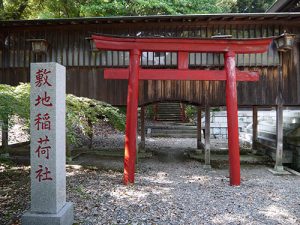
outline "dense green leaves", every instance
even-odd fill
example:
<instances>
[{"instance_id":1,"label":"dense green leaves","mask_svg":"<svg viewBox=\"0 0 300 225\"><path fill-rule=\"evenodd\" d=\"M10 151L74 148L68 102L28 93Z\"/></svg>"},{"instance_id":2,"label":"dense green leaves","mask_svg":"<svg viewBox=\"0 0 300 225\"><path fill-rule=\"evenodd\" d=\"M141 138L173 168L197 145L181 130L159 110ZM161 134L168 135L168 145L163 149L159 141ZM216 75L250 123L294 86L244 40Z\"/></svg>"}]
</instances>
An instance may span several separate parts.
<instances>
[{"instance_id":1,"label":"dense green leaves","mask_svg":"<svg viewBox=\"0 0 300 225\"><path fill-rule=\"evenodd\" d=\"M274 0L238 0L236 4L232 6L232 12L247 13L257 13L264 12L273 4Z\"/></svg>"},{"instance_id":2,"label":"dense green leaves","mask_svg":"<svg viewBox=\"0 0 300 225\"><path fill-rule=\"evenodd\" d=\"M150 0L69 0L0 0L0 18L5 19L26 19L49 18L62 18L83 17L106 16L128 16L151 15L167 15L190 14L216 13L245 12L264 12L275 0Z\"/></svg>"},{"instance_id":3,"label":"dense green leaves","mask_svg":"<svg viewBox=\"0 0 300 225\"><path fill-rule=\"evenodd\" d=\"M23 118L28 122L29 120L29 109L30 111L29 100L30 99L29 90L30 88L28 84L21 84L20 86L14 87L7 85L0 85L0 120L2 121L6 121L9 116L13 115L17 115Z\"/></svg>"},{"instance_id":4,"label":"dense green leaves","mask_svg":"<svg viewBox=\"0 0 300 225\"><path fill-rule=\"evenodd\" d=\"M92 126L98 122L103 121L107 122L117 129L123 131L125 128L125 115L121 113L119 109L108 104L95 100L86 98L82 98L71 95L67 95L66 101L67 111L66 118L67 136L69 143L76 143L76 135L74 129L76 127L80 128L83 133L89 135L92 131ZM15 87L7 85L0 85L0 120L5 121L9 117L13 115L17 115L22 118L29 122L30 102L30 84L20 84L19 86Z\"/></svg>"},{"instance_id":5,"label":"dense green leaves","mask_svg":"<svg viewBox=\"0 0 300 225\"><path fill-rule=\"evenodd\" d=\"M134 0L120 1L114 0L110 1L100 0L90 0L88 4L82 6L81 11L82 16L104 16L125 15L129 16L148 15L157 15L186 14L209 13L223 12L221 5L217 4L218 0L154 0L150 1L146 0Z\"/></svg>"}]
</instances>

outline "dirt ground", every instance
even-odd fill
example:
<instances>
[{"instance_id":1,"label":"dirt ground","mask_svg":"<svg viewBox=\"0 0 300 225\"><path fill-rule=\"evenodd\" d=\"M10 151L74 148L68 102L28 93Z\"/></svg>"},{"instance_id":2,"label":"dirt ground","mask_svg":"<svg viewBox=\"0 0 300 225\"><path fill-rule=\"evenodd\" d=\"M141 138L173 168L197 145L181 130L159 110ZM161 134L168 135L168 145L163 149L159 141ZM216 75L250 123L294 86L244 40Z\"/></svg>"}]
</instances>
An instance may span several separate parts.
<instances>
[{"instance_id":1,"label":"dirt ground","mask_svg":"<svg viewBox=\"0 0 300 225\"><path fill-rule=\"evenodd\" d=\"M107 157L91 155L84 155L77 158L72 164L67 166L67 200L73 202L75 207L75 224L91 225L114 224L245 224L300 224L300 177L292 175L286 176L275 176L267 171L268 167L263 165L241 165L242 183L240 187L229 187L229 179L228 164L224 163L216 165L210 170L203 169L203 163L188 158L186 149L162 148L154 148L152 157L139 160L136 170L136 183L132 186L126 186L122 185L123 167L123 157ZM1 162L0 171L0 225L19 225L21 215L29 209L30 191L29 167L11 164L7 162ZM90 166L83 166L78 164L90 164Z\"/></svg>"}]
</instances>

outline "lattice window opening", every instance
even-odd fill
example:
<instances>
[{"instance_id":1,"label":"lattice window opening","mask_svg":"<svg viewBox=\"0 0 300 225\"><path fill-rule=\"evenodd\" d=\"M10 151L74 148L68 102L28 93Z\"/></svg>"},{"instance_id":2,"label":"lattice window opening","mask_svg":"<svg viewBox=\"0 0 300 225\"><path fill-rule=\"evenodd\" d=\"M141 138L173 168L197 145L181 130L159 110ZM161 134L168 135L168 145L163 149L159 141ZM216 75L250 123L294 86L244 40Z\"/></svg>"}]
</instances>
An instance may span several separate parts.
<instances>
[{"instance_id":1,"label":"lattice window opening","mask_svg":"<svg viewBox=\"0 0 300 225\"><path fill-rule=\"evenodd\" d=\"M277 66L279 63L279 56L276 47L274 43L272 43L269 47L268 51L266 53L260 54L236 54L236 66L241 67L248 66L246 67L268 66ZM189 63L190 67L194 68L201 67L223 67L224 65L224 54L218 53L190 53L189 56Z\"/></svg>"},{"instance_id":2,"label":"lattice window opening","mask_svg":"<svg viewBox=\"0 0 300 225\"><path fill-rule=\"evenodd\" d=\"M236 54L236 67L246 67L269 66L277 66L279 63L279 58L277 50L275 44L270 44L268 52L261 54ZM146 68L177 68L178 55L177 52L141 52L141 67ZM129 63L129 51L101 51L99 52L95 52L94 55L95 59L93 64L102 66L103 67L108 67L119 68L128 67ZM224 67L224 54L220 53L197 53L189 53L189 68L216 67Z\"/></svg>"},{"instance_id":3,"label":"lattice window opening","mask_svg":"<svg viewBox=\"0 0 300 225\"><path fill-rule=\"evenodd\" d=\"M172 68L177 67L177 52L142 52L141 59L141 66L148 68L146 67Z\"/></svg>"},{"instance_id":4,"label":"lattice window opening","mask_svg":"<svg viewBox=\"0 0 300 225\"><path fill-rule=\"evenodd\" d=\"M142 52L141 55L141 66L144 67L153 67L168 68L172 68L177 66L177 53L175 52ZM127 51L101 51L95 53L95 57L97 58L96 63L97 64L103 67L114 67L112 68L121 67L128 67L129 63L129 52Z\"/></svg>"},{"instance_id":5,"label":"lattice window opening","mask_svg":"<svg viewBox=\"0 0 300 225\"><path fill-rule=\"evenodd\" d=\"M96 65L100 65L102 67L128 67L129 63L129 52L127 51L100 51L95 53L95 57L97 57L96 64Z\"/></svg>"}]
</instances>

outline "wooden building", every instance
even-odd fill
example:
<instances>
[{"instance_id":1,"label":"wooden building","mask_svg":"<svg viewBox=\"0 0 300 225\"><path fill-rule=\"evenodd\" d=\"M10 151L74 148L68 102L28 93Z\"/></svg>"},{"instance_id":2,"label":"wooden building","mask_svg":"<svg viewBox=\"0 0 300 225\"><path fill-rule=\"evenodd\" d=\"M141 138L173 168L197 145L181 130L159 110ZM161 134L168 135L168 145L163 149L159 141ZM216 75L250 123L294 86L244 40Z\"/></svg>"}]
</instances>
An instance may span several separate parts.
<instances>
[{"instance_id":1,"label":"wooden building","mask_svg":"<svg viewBox=\"0 0 300 225\"><path fill-rule=\"evenodd\" d=\"M16 85L20 82L29 82L29 67L31 62L57 62L67 67L67 92L77 95L101 100L117 106L126 105L128 80L105 80L103 76L103 69L109 67L119 68L128 67L129 61L129 53L122 51L99 51L93 46L90 38L92 34L104 34L121 36L144 37L209 38L220 35L229 35L234 38L247 38L276 37L285 32L296 34L295 42L291 50L279 55L278 50L273 42L266 53L261 54L236 54L236 64L239 70L259 71L260 76L258 82L237 82L238 107L253 107L253 118L257 118L257 107L277 107L277 145L275 170L283 170L282 163L282 138L283 134L282 121L282 106L299 106L300 102L299 36L300 32L300 13L287 13L231 14L185 15L177 16L104 17L98 18L58 19L17 21L0 21L0 83ZM201 107L208 106L225 106L225 81L218 81L143 80L139 82L139 106L164 101L175 101L193 104ZM177 68L178 57L177 52L142 52L141 61L141 68ZM224 54L208 53L196 53L190 52L188 69L197 69L219 70L224 68ZM257 136L257 121L253 122L253 141ZM209 121L205 126L209 131ZM209 111L205 114L209 116Z\"/></svg>"},{"instance_id":2,"label":"wooden building","mask_svg":"<svg viewBox=\"0 0 300 225\"><path fill-rule=\"evenodd\" d=\"M130 36L189 37L210 37L216 35L231 35L235 38L248 38L277 36L285 32L298 34L300 26L300 13L264 13L260 14L223 14L201 15L164 16L93 18L36 20L28 21L0 21L0 83L16 85L20 82L29 82L29 62L38 62L55 61L67 66L67 92L80 96L84 96L101 100L116 105L126 105L127 80L103 80L103 67L126 67L128 63L128 52L107 52L95 51L90 45L89 37L96 33ZM238 103L240 107L247 106L274 106L278 95L279 79L279 59L276 47L273 43L266 54L243 54L237 55L237 65L240 70L258 70L261 74L259 82L238 82ZM168 100L175 101L187 102L197 105L203 105L205 96L207 95L211 106L225 106L225 83L220 81L141 81L139 85L139 105ZM289 106L300 105L299 43L298 38L292 51L283 54L283 104ZM172 68L177 66L177 52L160 53L154 52L143 52L142 57L142 67ZM208 53L190 53L189 62L189 68L219 69L223 67L223 55ZM33 44L43 44L47 44L47 49L43 51L33 50Z\"/></svg>"}]
</instances>

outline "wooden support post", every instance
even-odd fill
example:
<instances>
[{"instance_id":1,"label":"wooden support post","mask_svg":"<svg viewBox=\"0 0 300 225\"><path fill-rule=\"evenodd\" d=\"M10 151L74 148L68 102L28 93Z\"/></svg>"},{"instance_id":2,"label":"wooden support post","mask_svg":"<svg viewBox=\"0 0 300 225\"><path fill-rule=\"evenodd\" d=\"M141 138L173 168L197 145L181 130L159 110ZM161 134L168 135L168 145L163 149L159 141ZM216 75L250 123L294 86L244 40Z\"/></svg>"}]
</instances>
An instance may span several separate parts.
<instances>
[{"instance_id":1,"label":"wooden support post","mask_svg":"<svg viewBox=\"0 0 300 225\"><path fill-rule=\"evenodd\" d=\"M235 52L225 52L225 68L227 80L226 81L226 98L228 129L228 142L229 152L230 174L230 185L240 185L240 166L239 143L238 119L237 98L236 78L235 59Z\"/></svg>"},{"instance_id":2,"label":"wooden support post","mask_svg":"<svg viewBox=\"0 0 300 225\"><path fill-rule=\"evenodd\" d=\"M182 122L185 122L187 120L185 110L186 107L184 103L180 103L181 117Z\"/></svg>"},{"instance_id":3,"label":"wooden support post","mask_svg":"<svg viewBox=\"0 0 300 225\"><path fill-rule=\"evenodd\" d=\"M124 184L134 183L135 164L136 156L136 139L137 127L138 105L138 85L139 79L140 57L140 50L134 49L130 51L130 63L129 67L130 73L128 83L127 109L126 118L125 142L124 170Z\"/></svg>"},{"instance_id":4,"label":"wooden support post","mask_svg":"<svg viewBox=\"0 0 300 225\"><path fill-rule=\"evenodd\" d=\"M141 126L140 130L141 134L141 142L140 147L142 152L143 151L145 150L145 106L142 106L141 108L141 112L140 116Z\"/></svg>"},{"instance_id":5,"label":"wooden support post","mask_svg":"<svg viewBox=\"0 0 300 225\"><path fill-rule=\"evenodd\" d=\"M252 150L256 150L257 139L258 135L258 113L257 106L253 106L253 117L252 134Z\"/></svg>"},{"instance_id":6,"label":"wooden support post","mask_svg":"<svg viewBox=\"0 0 300 225\"><path fill-rule=\"evenodd\" d=\"M276 131L277 137L276 156L276 160L274 170L278 172L282 172L284 170L283 167L282 161L283 155L283 109L282 105L277 105L276 110Z\"/></svg>"},{"instance_id":7,"label":"wooden support post","mask_svg":"<svg viewBox=\"0 0 300 225\"><path fill-rule=\"evenodd\" d=\"M205 110L205 142L205 168L211 168L210 161L210 106L208 105L206 105Z\"/></svg>"},{"instance_id":8,"label":"wooden support post","mask_svg":"<svg viewBox=\"0 0 300 225\"><path fill-rule=\"evenodd\" d=\"M200 149L202 145L201 140L202 139L201 134L201 118L202 120L201 114L201 110L200 106L197 106L197 149Z\"/></svg>"},{"instance_id":9,"label":"wooden support post","mask_svg":"<svg viewBox=\"0 0 300 225\"><path fill-rule=\"evenodd\" d=\"M8 146L8 121L9 123L8 115L4 120L3 122L2 120L2 128L1 126L2 130L2 150L4 151Z\"/></svg>"},{"instance_id":10,"label":"wooden support post","mask_svg":"<svg viewBox=\"0 0 300 225\"><path fill-rule=\"evenodd\" d=\"M155 120L155 122L158 118L157 114L158 112L158 103L155 103L153 106L153 120Z\"/></svg>"},{"instance_id":11,"label":"wooden support post","mask_svg":"<svg viewBox=\"0 0 300 225\"><path fill-rule=\"evenodd\" d=\"M279 58L278 75L279 75L278 80L278 95L276 100L277 104L276 109L276 132L277 136L276 149L276 160L274 168L274 170L278 172L282 172L284 171L282 162L283 154L283 93L283 83L282 64L283 56L282 52L279 52Z\"/></svg>"}]
</instances>

